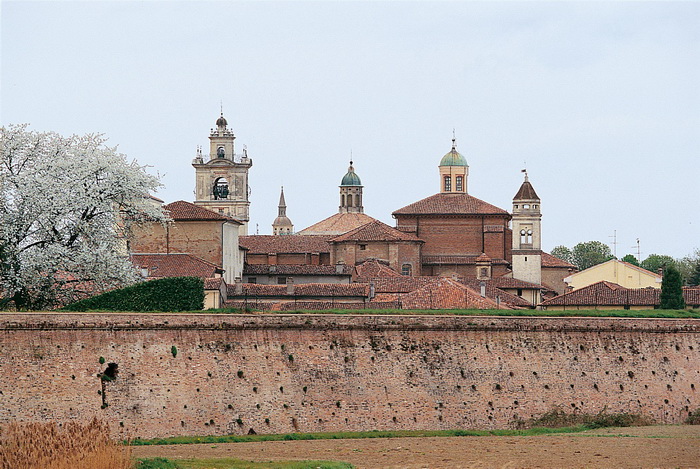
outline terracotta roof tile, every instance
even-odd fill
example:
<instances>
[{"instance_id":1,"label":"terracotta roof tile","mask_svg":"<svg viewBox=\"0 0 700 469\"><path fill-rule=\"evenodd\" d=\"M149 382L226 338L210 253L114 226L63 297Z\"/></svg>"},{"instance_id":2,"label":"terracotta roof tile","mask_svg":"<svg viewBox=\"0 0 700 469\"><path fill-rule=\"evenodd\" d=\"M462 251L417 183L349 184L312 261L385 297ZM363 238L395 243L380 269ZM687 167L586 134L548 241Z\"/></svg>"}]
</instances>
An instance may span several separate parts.
<instances>
[{"instance_id":1,"label":"terracotta roof tile","mask_svg":"<svg viewBox=\"0 0 700 469\"><path fill-rule=\"evenodd\" d=\"M511 307L530 308L534 305L523 298L500 289L492 280L485 280L485 292L487 297L496 302L498 297L501 303ZM480 284L481 280L471 279L459 279L460 281L474 290L480 293Z\"/></svg>"},{"instance_id":2,"label":"terracotta roof tile","mask_svg":"<svg viewBox=\"0 0 700 469\"><path fill-rule=\"evenodd\" d=\"M373 278L368 281L375 284L375 293L406 293L414 291L428 284L437 282L440 278L436 277L430 277L426 276L422 277L413 277L401 275L397 277L391 277Z\"/></svg>"},{"instance_id":3,"label":"terracotta roof tile","mask_svg":"<svg viewBox=\"0 0 700 469\"><path fill-rule=\"evenodd\" d=\"M175 221L194 221L211 220L230 221L241 224L241 222L233 218L222 215L207 209L185 201L176 201L164 206L164 209L168 212L170 217Z\"/></svg>"},{"instance_id":4,"label":"terracotta roof tile","mask_svg":"<svg viewBox=\"0 0 700 469\"><path fill-rule=\"evenodd\" d=\"M294 285L294 294L288 295L287 285L272 285L252 284L246 283L241 285L242 293L238 295L235 294L236 285L228 284L228 295L230 298L243 296L274 297L281 297L292 296L299 297L303 296L324 297L369 297L369 285L365 283L341 284L323 284L319 283L299 284Z\"/></svg>"},{"instance_id":5,"label":"terracotta roof tile","mask_svg":"<svg viewBox=\"0 0 700 469\"><path fill-rule=\"evenodd\" d=\"M576 266L543 251L541 253L541 263L542 267L560 267L565 268L576 269Z\"/></svg>"},{"instance_id":6,"label":"terracotta roof tile","mask_svg":"<svg viewBox=\"0 0 700 469\"><path fill-rule=\"evenodd\" d=\"M514 200L540 200L533 187L530 182L526 180L522 184L514 198Z\"/></svg>"},{"instance_id":7,"label":"terracotta roof tile","mask_svg":"<svg viewBox=\"0 0 700 469\"><path fill-rule=\"evenodd\" d=\"M694 308L700 308L700 285L695 287L683 287L683 295L687 306L690 306Z\"/></svg>"},{"instance_id":8,"label":"terracotta roof tile","mask_svg":"<svg viewBox=\"0 0 700 469\"><path fill-rule=\"evenodd\" d=\"M479 256L475 255L471 256L446 256L423 256L422 261L423 265L475 265L476 260ZM492 264L501 265L506 265L509 263L502 259L491 259Z\"/></svg>"},{"instance_id":9,"label":"terracotta roof tile","mask_svg":"<svg viewBox=\"0 0 700 469\"><path fill-rule=\"evenodd\" d=\"M411 241L424 242L413 234L400 231L378 220L373 221L361 226L341 235L331 239L332 243L347 241Z\"/></svg>"},{"instance_id":10,"label":"terracotta roof tile","mask_svg":"<svg viewBox=\"0 0 700 469\"><path fill-rule=\"evenodd\" d=\"M644 306L653 307L659 304L660 289L652 288L628 289L612 282L602 281L563 294L542 302L540 306L616 306L623 307L627 305L632 306Z\"/></svg>"},{"instance_id":11,"label":"terracotta roof tile","mask_svg":"<svg viewBox=\"0 0 700 469\"><path fill-rule=\"evenodd\" d=\"M203 278L213 278L215 274L223 272L221 268L209 262L189 254L179 253L172 253L170 254L131 254L131 262L139 269L147 269L149 278L175 277L182 276L191 276Z\"/></svg>"},{"instance_id":12,"label":"terracotta roof tile","mask_svg":"<svg viewBox=\"0 0 700 469\"><path fill-rule=\"evenodd\" d=\"M356 276L357 274L356 280L359 282L363 282L367 279L393 277L402 277L402 275L376 259L369 259L355 266Z\"/></svg>"},{"instance_id":13,"label":"terracotta roof tile","mask_svg":"<svg viewBox=\"0 0 700 469\"><path fill-rule=\"evenodd\" d=\"M343 265L298 265L278 264L274 265L262 264L245 264L243 273L247 275L304 275L343 276L348 276L352 275L353 266Z\"/></svg>"},{"instance_id":14,"label":"terracotta roof tile","mask_svg":"<svg viewBox=\"0 0 700 469\"><path fill-rule=\"evenodd\" d=\"M466 194L457 194L439 193L406 206L393 212L393 215L411 215L415 214L424 215L432 214L437 215L471 215L475 214L480 215L498 215L506 217L510 220L510 214L506 211L470 195Z\"/></svg>"},{"instance_id":15,"label":"terracotta roof tile","mask_svg":"<svg viewBox=\"0 0 700 469\"><path fill-rule=\"evenodd\" d=\"M330 253L330 247L328 241L332 236L317 236L296 234L292 235L277 236L273 235L263 235L241 236L238 243L243 247L247 249L249 254L288 253Z\"/></svg>"},{"instance_id":16,"label":"terracotta roof tile","mask_svg":"<svg viewBox=\"0 0 700 469\"><path fill-rule=\"evenodd\" d=\"M219 290L223 283L224 283L224 279L220 277L216 278L208 278L204 279L204 289L207 290Z\"/></svg>"},{"instance_id":17,"label":"terracotta roof tile","mask_svg":"<svg viewBox=\"0 0 700 469\"><path fill-rule=\"evenodd\" d=\"M337 213L325 219L298 232L298 234L305 235L330 235L337 236L347 232L371 222L377 220L363 213Z\"/></svg>"},{"instance_id":18,"label":"terracotta roof tile","mask_svg":"<svg viewBox=\"0 0 700 469\"><path fill-rule=\"evenodd\" d=\"M496 309L498 306L494 301L486 297L482 297L479 293L459 282L448 278L438 278L436 282L428 284L412 292L400 296L399 300L403 309Z\"/></svg>"}]
</instances>

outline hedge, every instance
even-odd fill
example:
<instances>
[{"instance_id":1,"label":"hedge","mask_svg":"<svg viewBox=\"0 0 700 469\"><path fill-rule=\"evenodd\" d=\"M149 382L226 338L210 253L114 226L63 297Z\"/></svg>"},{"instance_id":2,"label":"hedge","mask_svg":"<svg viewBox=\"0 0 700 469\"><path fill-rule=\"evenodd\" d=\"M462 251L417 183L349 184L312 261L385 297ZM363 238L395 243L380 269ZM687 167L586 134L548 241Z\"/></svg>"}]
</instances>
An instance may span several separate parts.
<instances>
[{"instance_id":1,"label":"hedge","mask_svg":"<svg viewBox=\"0 0 700 469\"><path fill-rule=\"evenodd\" d=\"M93 310L112 311L160 311L165 312L202 310L204 303L204 287L202 278L192 277L172 277L153 280L136 284L125 288L115 290L70 304L60 309L66 311L89 311Z\"/></svg>"}]
</instances>

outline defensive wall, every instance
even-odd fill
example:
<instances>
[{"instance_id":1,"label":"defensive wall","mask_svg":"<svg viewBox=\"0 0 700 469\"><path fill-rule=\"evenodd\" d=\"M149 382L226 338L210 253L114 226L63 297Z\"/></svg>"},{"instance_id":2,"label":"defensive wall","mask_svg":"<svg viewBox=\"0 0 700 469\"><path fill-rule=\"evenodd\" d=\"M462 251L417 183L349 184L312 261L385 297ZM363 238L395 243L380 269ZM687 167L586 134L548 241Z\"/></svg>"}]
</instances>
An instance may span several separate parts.
<instances>
[{"instance_id":1,"label":"defensive wall","mask_svg":"<svg viewBox=\"0 0 700 469\"><path fill-rule=\"evenodd\" d=\"M641 412L663 423L681 423L700 403L700 321L669 319L551 318L423 316L143 314L13 314L0 314L0 424L7 421L86 420L96 416L108 421L116 435L150 437L189 434L270 433L318 431L412 429L497 428L508 427L514 419L537 416L557 406L572 412ZM118 364L119 375L111 382L98 378L111 362Z\"/></svg>"}]
</instances>

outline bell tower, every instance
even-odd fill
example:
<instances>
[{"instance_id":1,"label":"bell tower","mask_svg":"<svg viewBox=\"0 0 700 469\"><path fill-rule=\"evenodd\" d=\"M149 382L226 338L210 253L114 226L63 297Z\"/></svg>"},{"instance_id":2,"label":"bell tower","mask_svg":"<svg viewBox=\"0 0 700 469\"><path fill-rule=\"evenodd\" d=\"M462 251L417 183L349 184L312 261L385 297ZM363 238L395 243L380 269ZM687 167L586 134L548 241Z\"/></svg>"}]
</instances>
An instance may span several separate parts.
<instances>
[{"instance_id":1,"label":"bell tower","mask_svg":"<svg viewBox=\"0 0 700 469\"><path fill-rule=\"evenodd\" d=\"M355 173L352 160L347 172L341 180L340 191L340 200L339 213L364 213L362 199L363 191L363 187L359 176Z\"/></svg>"},{"instance_id":2,"label":"bell tower","mask_svg":"<svg viewBox=\"0 0 700 469\"><path fill-rule=\"evenodd\" d=\"M524 170L524 181L513 200L512 227L512 272L514 278L541 285L541 217L540 200L529 180L526 170Z\"/></svg>"},{"instance_id":3,"label":"bell tower","mask_svg":"<svg viewBox=\"0 0 700 469\"><path fill-rule=\"evenodd\" d=\"M203 155L201 147L198 147L196 156L192 162L196 175L195 204L224 215L229 216L244 223L240 227L240 235L246 235L249 218L249 197L248 172L253 162L247 155L247 151L244 146L242 154L235 155L234 144L235 136L232 130L228 128L228 124L222 113L216 121L216 129L212 128L209 135L210 145L209 155Z\"/></svg>"},{"instance_id":4,"label":"bell tower","mask_svg":"<svg viewBox=\"0 0 700 469\"><path fill-rule=\"evenodd\" d=\"M457 152L456 147L456 139L453 135L451 150L446 154L442 158L439 165L440 183L440 193L467 193L467 180L469 169L467 162L464 156Z\"/></svg>"}]
</instances>

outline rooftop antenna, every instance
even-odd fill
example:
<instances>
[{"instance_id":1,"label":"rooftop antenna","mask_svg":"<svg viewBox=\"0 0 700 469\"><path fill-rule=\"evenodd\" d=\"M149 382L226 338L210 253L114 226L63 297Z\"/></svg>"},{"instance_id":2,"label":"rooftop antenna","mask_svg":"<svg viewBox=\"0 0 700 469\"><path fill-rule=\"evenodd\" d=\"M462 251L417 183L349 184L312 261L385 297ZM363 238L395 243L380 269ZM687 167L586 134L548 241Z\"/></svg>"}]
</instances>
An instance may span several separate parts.
<instances>
[{"instance_id":1,"label":"rooftop antenna","mask_svg":"<svg viewBox=\"0 0 700 469\"><path fill-rule=\"evenodd\" d=\"M221 116L223 116L223 102L221 99L220 104L220 108Z\"/></svg>"},{"instance_id":2,"label":"rooftop antenna","mask_svg":"<svg viewBox=\"0 0 700 469\"><path fill-rule=\"evenodd\" d=\"M350 166L354 165L353 164L353 153L351 148L350 153L351 153L350 158Z\"/></svg>"},{"instance_id":3,"label":"rooftop antenna","mask_svg":"<svg viewBox=\"0 0 700 469\"><path fill-rule=\"evenodd\" d=\"M617 240L616 234L616 230L614 230L614 234L610 236L607 237L612 238L613 238L613 240L611 244L613 245L613 254L617 259L616 251L616 247L618 243Z\"/></svg>"},{"instance_id":4,"label":"rooftop antenna","mask_svg":"<svg viewBox=\"0 0 700 469\"><path fill-rule=\"evenodd\" d=\"M637 254L637 259L640 264L641 264L641 256L640 239L638 238L636 238L636 246L631 247L634 249L636 248Z\"/></svg>"}]
</instances>

